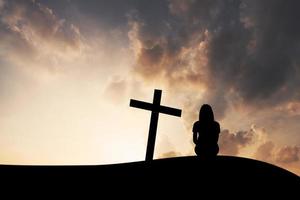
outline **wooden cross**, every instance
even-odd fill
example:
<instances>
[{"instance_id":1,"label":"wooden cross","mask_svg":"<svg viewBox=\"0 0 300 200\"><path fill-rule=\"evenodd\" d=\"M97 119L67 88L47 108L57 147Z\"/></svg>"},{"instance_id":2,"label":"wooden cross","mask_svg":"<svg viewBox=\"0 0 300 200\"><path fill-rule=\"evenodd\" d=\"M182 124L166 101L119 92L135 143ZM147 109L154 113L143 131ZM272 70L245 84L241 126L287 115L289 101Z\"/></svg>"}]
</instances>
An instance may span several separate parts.
<instances>
[{"instance_id":1,"label":"wooden cross","mask_svg":"<svg viewBox=\"0 0 300 200\"><path fill-rule=\"evenodd\" d=\"M163 113L165 114L172 115L180 117L181 115L181 110L169 107L163 106L160 105L161 101L161 97L162 91L157 89L154 90L154 96L152 105L151 103L150 103L139 101L131 99L130 102L130 106L133 107L148 110L152 111L151 112L151 117L149 131L146 156L146 161L152 161L154 152L155 143L157 128L159 113Z\"/></svg>"}]
</instances>

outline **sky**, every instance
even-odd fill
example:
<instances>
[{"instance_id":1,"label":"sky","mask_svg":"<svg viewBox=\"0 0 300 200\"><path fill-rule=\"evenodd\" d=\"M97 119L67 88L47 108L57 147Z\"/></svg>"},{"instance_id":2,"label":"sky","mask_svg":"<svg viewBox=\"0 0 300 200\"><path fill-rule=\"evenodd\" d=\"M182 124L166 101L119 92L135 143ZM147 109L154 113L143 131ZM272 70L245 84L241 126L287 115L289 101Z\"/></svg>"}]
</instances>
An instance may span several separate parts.
<instances>
[{"instance_id":1,"label":"sky","mask_svg":"<svg viewBox=\"0 0 300 200\"><path fill-rule=\"evenodd\" d=\"M144 160L150 116L150 112L129 107L129 100L134 99L152 102L154 88L162 90L162 105L183 109L181 118L160 114L155 150L155 158L194 155L191 127L197 119L201 105L207 103L212 105L216 119L221 125L219 144L221 155L241 156L261 160L280 166L300 175L300 59L300 27L296 24L299 17L300 2L289 0L262 1L258 0L128 0L0 0L0 164L47 164L51 165L68 164L103 164L129 162Z\"/></svg>"}]
</instances>

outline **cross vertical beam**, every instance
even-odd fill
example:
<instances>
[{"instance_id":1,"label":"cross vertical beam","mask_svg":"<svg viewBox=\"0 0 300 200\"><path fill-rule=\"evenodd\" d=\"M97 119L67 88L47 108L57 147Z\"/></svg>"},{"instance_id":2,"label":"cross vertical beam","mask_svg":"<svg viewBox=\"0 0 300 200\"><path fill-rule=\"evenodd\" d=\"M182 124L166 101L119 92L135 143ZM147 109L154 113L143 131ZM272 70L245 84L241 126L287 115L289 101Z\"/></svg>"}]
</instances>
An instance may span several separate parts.
<instances>
[{"instance_id":1,"label":"cross vertical beam","mask_svg":"<svg viewBox=\"0 0 300 200\"><path fill-rule=\"evenodd\" d=\"M147 147L146 156L146 161L150 161L153 160L153 159L155 144L157 130L157 126L159 117L158 107L159 108L161 100L161 95L162 91L160 90L155 89L154 93L153 102L153 110L151 113L151 117L149 130Z\"/></svg>"}]
</instances>

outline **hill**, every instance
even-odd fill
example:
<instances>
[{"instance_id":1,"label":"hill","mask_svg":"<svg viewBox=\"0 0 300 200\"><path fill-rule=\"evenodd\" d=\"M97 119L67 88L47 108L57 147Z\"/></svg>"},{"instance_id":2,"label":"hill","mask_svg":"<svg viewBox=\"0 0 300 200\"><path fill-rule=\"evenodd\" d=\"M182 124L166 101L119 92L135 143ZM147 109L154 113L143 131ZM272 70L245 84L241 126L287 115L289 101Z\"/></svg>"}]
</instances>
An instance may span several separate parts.
<instances>
[{"instance_id":1,"label":"hill","mask_svg":"<svg viewBox=\"0 0 300 200\"><path fill-rule=\"evenodd\" d=\"M55 186L76 186L99 185L105 183L105 185L114 187L121 186L128 186L132 184L136 186L142 186L147 189L150 185L155 188L162 186L165 188L179 187L193 190L198 188L200 192L208 188L244 188L254 191L266 191L274 193L283 192L287 194L291 194L298 191L300 187L300 177L288 171L273 165L259 161L245 158L225 156L219 156L215 159L211 160L203 160L196 157L183 157L163 159L159 159L149 163L145 162L136 162L110 165L88 166L18 166L4 165L0 166L0 178L7 183L11 183L15 186L20 186L27 185L32 183L36 185L55 182Z\"/></svg>"}]
</instances>

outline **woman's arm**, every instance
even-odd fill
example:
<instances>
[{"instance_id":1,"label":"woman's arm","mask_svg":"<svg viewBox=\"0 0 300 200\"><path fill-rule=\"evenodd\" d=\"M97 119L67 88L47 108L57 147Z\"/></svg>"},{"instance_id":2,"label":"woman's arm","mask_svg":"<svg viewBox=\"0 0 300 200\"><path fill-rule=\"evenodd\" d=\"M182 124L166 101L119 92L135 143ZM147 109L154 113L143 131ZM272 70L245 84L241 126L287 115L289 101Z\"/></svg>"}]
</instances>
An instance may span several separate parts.
<instances>
[{"instance_id":1,"label":"woman's arm","mask_svg":"<svg viewBox=\"0 0 300 200\"><path fill-rule=\"evenodd\" d=\"M216 122L216 132L219 133L220 133L220 126L218 122Z\"/></svg>"},{"instance_id":2,"label":"woman's arm","mask_svg":"<svg viewBox=\"0 0 300 200\"><path fill-rule=\"evenodd\" d=\"M196 145L197 144L198 138L198 133L197 132L193 132L193 141Z\"/></svg>"},{"instance_id":3,"label":"woman's arm","mask_svg":"<svg viewBox=\"0 0 300 200\"><path fill-rule=\"evenodd\" d=\"M215 122L215 129L216 133L215 134L215 142L218 143L220 131L220 126L218 122Z\"/></svg>"},{"instance_id":4,"label":"woman's arm","mask_svg":"<svg viewBox=\"0 0 300 200\"><path fill-rule=\"evenodd\" d=\"M197 123L196 121L193 126L193 131L192 129L193 133L193 141L196 145L197 144L198 138Z\"/></svg>"}]
</instances>

